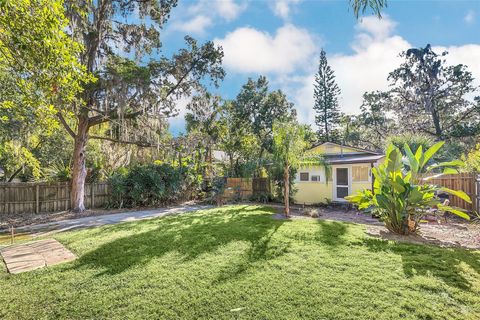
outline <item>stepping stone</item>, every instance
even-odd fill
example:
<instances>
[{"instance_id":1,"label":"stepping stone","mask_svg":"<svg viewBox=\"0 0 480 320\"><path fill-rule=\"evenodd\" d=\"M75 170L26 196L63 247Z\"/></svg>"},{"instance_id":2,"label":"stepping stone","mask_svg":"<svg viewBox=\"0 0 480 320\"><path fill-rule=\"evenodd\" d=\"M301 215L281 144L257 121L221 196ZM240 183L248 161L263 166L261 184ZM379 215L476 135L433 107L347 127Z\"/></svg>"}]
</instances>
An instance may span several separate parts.
<instances>
[{"instance_id":1,"label":"stepping stone","mask_svg":"<svg viewBox=\"0 0 480 320\"><path fill-rule=\"evenodd\" d=\"M0 249L0 253L7 267L8 272L15 274L30 271L48 266L54 265L70 261L75 260L76 256L72 252L67 249L60 243L54 239L47 239L28 243L10 246Z\"/></svg>"}]
</instances>

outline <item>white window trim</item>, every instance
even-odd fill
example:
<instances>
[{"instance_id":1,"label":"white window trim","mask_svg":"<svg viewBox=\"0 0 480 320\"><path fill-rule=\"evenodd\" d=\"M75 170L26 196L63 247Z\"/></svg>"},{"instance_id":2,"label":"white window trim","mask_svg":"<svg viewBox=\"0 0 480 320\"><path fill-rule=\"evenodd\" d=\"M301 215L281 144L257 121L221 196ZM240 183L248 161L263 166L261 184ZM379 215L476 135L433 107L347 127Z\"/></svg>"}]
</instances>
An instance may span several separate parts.
<instances>
[{"instance_id":1,"label":"white window trim","mask_svg":"<svg viewBox=\"0 0 480 320\"><path fill-rule=\"evenodd\" d=\"M326 178L324 169L320 169L320 170L307 167L308 168L302 168L296 172L295 183L300 183L304 184L304 183L325 184L326 182ZM301 173L306 173L310 174L308 180L300 180L300 177ZM312 181L312 176L316 176L320 177L318 181Z\"/></svg>"}]
</instances>

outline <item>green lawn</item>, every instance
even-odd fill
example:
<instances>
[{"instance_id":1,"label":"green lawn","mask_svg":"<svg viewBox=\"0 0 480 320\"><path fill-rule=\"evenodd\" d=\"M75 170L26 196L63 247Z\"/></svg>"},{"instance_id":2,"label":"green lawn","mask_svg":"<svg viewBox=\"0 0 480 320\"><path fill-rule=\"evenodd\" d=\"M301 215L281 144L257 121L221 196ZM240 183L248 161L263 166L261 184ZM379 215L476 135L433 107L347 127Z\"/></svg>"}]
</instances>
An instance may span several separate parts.
<instances>
[{"instance_id":1,"label":"green lawn","mask_svg":"<svg viewBox=\"0 0 480 320\"><path fill-rule=\"evenodd\" d=\"M59 234L55 237L79 256L78 261L25 274L10 276L0 269L0 319L44 318L109 319L113 318L190 319L301 319L480 319L480 252L387 242L364 236L364 226L351 224L302 219L293 221L273 220L269 209L252 206L231 206L191 214Z\"/></svg>"}]
</instances>

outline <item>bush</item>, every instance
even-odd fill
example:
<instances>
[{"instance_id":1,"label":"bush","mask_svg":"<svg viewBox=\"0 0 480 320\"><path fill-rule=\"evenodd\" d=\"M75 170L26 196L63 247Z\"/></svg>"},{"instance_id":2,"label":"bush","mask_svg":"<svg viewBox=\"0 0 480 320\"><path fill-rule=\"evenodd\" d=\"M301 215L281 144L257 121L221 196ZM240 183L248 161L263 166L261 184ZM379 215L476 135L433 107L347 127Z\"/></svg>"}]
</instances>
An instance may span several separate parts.
<instances>
[{"instance_id":1,"label":"bush","mask_svg":"<svg viewBox=\"0 0 480 320\"><path fill-rule=\"evenodd\" d=\"M442 211L452 213L469 220L469 216L462 209L442 204L438 194L442 192L456 196L467 202L471 203L470 197L464 192L460 190L453 190L435 185L431 185L420 179L420 175L434 170L443 169L445 174L456 172L456 168L461 165L461 161L451 161L428 166L429 161L443 145L443 141L434 145L424 152L421 146L414 153L406 143L403 152L407 156L404 158L400 149L391 144L387 150L385 161L377 167L371 170L375 178L373 191L367 189L345 198L350 202L356 204L360 209L379 216L389 231L400 234L407 235L416 231L419 223L429 212L431 208L436 208Z\"/></svg>"},{"instance_id":2,"label":"bush","mask_svg":"<svg viewBox=\"0 0 480 320\"><path fill-rule=\"evenodd\" d=\"M266 203L273 201L273 198L271 194L267 192L258 192L260 193L255 193L250 196L249 200L253 202L257 202Z\"/></svg>"},{"instance_id":3,"label":"bush","mask_svg":"<svg viewBox=\"0 0 480 320\"><path fill-rule=\"evenodd\" d=\"M135 166L130 169L122 168L112 175L109 180L111 186L112 200L111 206L117 207L155 206L168 204L178 200L182 192L182 182L183 180L181 168L175 168L167 164L150 164L146 165L139 165Z\"/></svg>"},{"instance_id":4,"label":"bush","mask_svg":"<svg viewBox=\"0 0 480 320\"><path fill-rule=\"evenodd\" d=\"M222 177L216 177L214 178L213 178L211 187L210 198L209 200L219 206L223 204L223 199L222 199L224 192L226 188L226 182L227 182L226 178Z\"/></svg>"}]
</instances>

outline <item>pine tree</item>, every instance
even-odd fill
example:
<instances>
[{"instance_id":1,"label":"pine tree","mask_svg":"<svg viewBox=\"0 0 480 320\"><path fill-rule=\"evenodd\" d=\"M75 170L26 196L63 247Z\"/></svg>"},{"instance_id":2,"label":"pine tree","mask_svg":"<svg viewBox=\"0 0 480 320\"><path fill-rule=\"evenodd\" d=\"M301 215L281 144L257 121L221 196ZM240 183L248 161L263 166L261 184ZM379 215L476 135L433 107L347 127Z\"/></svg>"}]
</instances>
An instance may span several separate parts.
<instances>
[{"instance_id":1,"label":"pine tree","mask_svg":"<svg viewBox=\"0 0 480 320\"><path fill-rule=\"evenodd\" d=\"M334 133L336 125L340 117L340 113L338 103L338 96L340 93L340 89L336 83L334 72L328 64L325 51L322 49L320 56L318 72L315 76L314 93L314 101L315 99L314 110L316 111L315 122L319 128L318 133L321 140L328 141L332 141L335 135Z\"/></svg>"}]
</instances>

